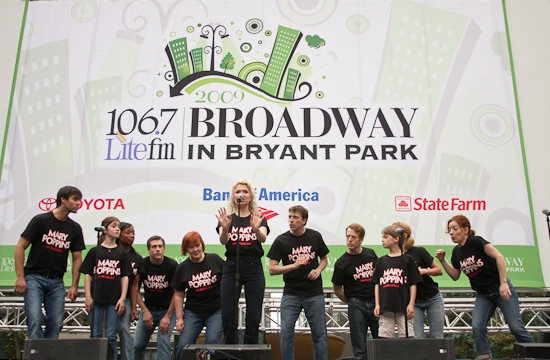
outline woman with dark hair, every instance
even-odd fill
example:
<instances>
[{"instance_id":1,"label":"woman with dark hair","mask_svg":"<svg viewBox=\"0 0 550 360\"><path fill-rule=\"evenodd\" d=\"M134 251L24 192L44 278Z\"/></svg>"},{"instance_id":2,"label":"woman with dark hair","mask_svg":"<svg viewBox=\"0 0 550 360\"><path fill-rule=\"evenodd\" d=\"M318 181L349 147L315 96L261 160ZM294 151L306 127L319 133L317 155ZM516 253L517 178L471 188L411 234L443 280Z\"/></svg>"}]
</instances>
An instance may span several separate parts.
<instances>
[{"instance_id":1,"label":"woman with dark hair","mask_svg":"<svg viewBox=\"0 0 550 360\"><path fill-rule=\"evenodd\" d=\"M119 237L116 241L117 245L128 253L132 269L132 274L129 278L128 284L127 297L125 301L125 312L121 317L118 330L118 334L120 339L121 356L121 360L133 360L134 356L134 340L130 330L130 324L132 320L137 320L138 318L136 303L132 303L129 295L133 282L139 282L139 278L136 276L139 272L139 267L143 257L132 247L135 237L135 232L132 224L125 222L121 222L119 227L120 229L120 233Z\"/></svg>"},{"instance_id":2,"label":"woman with dark hair","mask_svg":"<svg viewBox=\"0 0 550 360\"><path fill-rule=\"evenodd\" d=\"M218 254L205 254L205 244L200 234L196 230L186 234L182 240L181 251L182 255L190 255L187 259L178 265L171 284L175 291L174 296L174 302L176 314L176 330L182 332L176 348L176 359L181 360L183 356L183 348L188 344L194 344L203 328L206 327L205 344L220 344L222 340L223 329L221 313L220 286L224 262ZM184 300L187 293L187 298L184 305Z\"/></svg>"},{"instance_id":3,"label":"woman with dark hair","mask_svg":"<svg viewBox=\"0 0 550 360\"><path fill-rule=\"evenodd\" d=\"M120 234L119 222L117 218L111 216L104 219L101 224L105 229L99 239L99 246L90 249L79 271L85 275L85 305L90 317L91 337L95 338L106 337L113 352L113 358L117 360L117 332L121 316L125 311L125 301L127 296L128 278L132 273L128 253L116 245L116 240Z\"/></svg>"},{"instance_id":4,"label":"woman with dark hair","mask_svg":"<svg viewBox=\"0 0 550 360\"><path fill-rule=\"evenodd\" d=\"M220 208L216 216L218 220L217 230L220 242L226 246L226 260L221 284L222 304L222 315L225 344L238 344L238 301L243 285L246 299L246 314L244 340L244 344L257 344L258 340L265 286L265 278L261 259L264 254L261 244L265 242L269 231L266 219L257 208L254 189L251 183L245 179L240 179L232 186L228 212L225 208Z\"/></svg>"},{"instance_id":5,"label":"woman with dark hair","mask_svg":"<svg viewBox=\"0 0 550 360\"><path fill-rule=\"evenodd\" d=\"M449 276L456 281L462 271L468 276L472 289L477 292L472 318L473 335L478 359L492 359L490 343L486 333L488 322L494 313L497 307L499 307L512 333L520 343L533 343L534 339L525 328L520 314L518 296L516 291L506 274L506 265L503 255L491 244L480 236L475 236L475 231L471 229L470 221L464 215L457 215L447 221L447 232L450 236L452 241L457 244L453 250L451 260L452 265L447 263L445 257L445 251L441 249L437 251L436 256Z\"/></svg>"},{"instance_id":6,"label":"woman with dark hair","mask_svg":"<svg viewBox=\"0 0 550 360\"><path fill-rule=\"evenodd\" d=\"M424 329L424 313L426 313L428 318L430 338L443 338L444 322L445 318L444 299L438 288L438 284L430 276L442 276L442 270L425 248L421 247L415 247L411 229L408 224L401 222L397 222L392 224L403 230L404 244L403 243L404 252L412 256L424 281L417 283L417 288L415 306L415 315L413 319L414 338L425 338Z\"/></svg>"}]
</instances>

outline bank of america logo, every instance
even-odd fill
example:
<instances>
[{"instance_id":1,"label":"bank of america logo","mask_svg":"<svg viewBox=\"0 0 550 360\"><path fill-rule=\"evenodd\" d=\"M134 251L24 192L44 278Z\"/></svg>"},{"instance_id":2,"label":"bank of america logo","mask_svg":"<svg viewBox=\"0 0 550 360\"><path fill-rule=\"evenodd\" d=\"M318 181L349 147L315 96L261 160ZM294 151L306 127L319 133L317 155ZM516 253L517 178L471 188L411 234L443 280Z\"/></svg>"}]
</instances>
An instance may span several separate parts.
<instances>
[{"instance_id":1,"label":"bank of america logo","mask_svg":"<svg viewBox=\"0 0 550 360\"><path fill-rule=\"evenodd\" d=\"M279 215L278 213L272 210L266 208L260 207L258 207L264 217L268 220L274 217Z\"/></svg>"},{"instance_id":2,"label":"bank of america logo","mask_svg":"<svg viewBox=\"0 0 550 360\"><path fill-rule=\"evenodd\" d=\"M269 60L267 64L259 61L246 62L247 53L251 52L254 46L249 42L243 42L239 46L233 42L224 26L218 24L200 25L201 29L201 34L193 49L189 49L190 40L186 37L179 38L169 42L165 48L171 69L168 79L174 81L170 87L170 97L180 96L185 88L192 83L200 81L207 82L217 81L225 83L233 83L239 87L244 87L268 99L279 101L295 101L304 99L312 93L312 85L305 81L301 81L302 72L300 68L305 69L310 63L310 58L306 55L301 55L293 58L303 35L300 30L279 26L277 32L274 44L270 54L263 54ZM247 22L246 29L250 34L260 34L263 28L263 23L257 19L252 19ZM317 49L325 44L324 40L317 35L305 37L308 48ZM266 37L272 36L272 32L268 29L262 34ZM188 26L187 31L191 33L195 30L193 26ZM208 69L205 68L205 62L209 63ZM318 92L317 97L321 96L322 92ZM262 44L262 40L258 40L258 44ZM238 30L235 35L240 35ZM242 41L242 36L237 39Z\"/></svg>"}]
</instances>

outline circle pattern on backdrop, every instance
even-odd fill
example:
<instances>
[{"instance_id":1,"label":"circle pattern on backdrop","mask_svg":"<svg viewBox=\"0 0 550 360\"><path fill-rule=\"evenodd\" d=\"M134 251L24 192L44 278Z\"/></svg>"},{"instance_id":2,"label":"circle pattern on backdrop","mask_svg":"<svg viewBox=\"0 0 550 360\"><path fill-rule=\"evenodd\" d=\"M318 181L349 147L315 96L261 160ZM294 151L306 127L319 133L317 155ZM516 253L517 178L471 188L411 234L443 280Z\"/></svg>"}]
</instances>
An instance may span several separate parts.
<instances>
[{"instance_id":1,"label":"circle pattern on backdrop","mask_svg":"<svg viewBox=\"0 0 550 360\"><path fill-rule=\"evenodd\" d=\"M503 145L511 139L514 133L514 125L510 114L505 110L497 106L490 105L481 107L474 112L471 120L471 124L473 132L478 139L486 144L496 146Z\"/></svg>"},{"instance_id":2,"label":"circle pattern on backdrop","mask_svg":"<svg viewBox=\"0 0 550 360\"><path fill-rule=\"evenodd\" d=\"M295 22L306 25L312 25L322 23L331 17L334 13L337 7L337 0L278 0L276 3L282 15L289 20Z\"/></svg>"},{"instance_id":3,"label":"circle pattern on backdrop","mask_svg":"<svg viewBox=\"0 0 550 360\"><path fill-rule=\"evenodd\" d=\"M246 29L249 33L254 34L256 34L262 31L263 27L263 24L261 20L257 19L250 19L246 24Z\"/></svg>"},{"instance_id":4,"label":"circle pattern on backdrop","mask_svg":"<svg viewBox=\"0 0 550 360\"><path fill-rule=\"evenodd\" d=\"M93 1L89 0L80 0L72 6L71 14L74 20L82 23L87 22L91 20L96 16L97 12L97 5Z\"/></svg>"},{"instance_id":5,"label":"circle pattern on backdrop","mask_svg":"<svg viewBox=\"0 0 550 360\"><path fill-rule=\"evenodd\" d=\"M265 74L265 73L261 71L255 70L256 71L252 71L246 78L246 81L257 86L261 84L262 81Z\"/></svg>"},{"instance_id":6,"label":"circle pattern on backdrop","mask_svg":"<svg viewBox=\"0 0 550 360\"><path fill-rule=\"evenodd\" d=\"M365 16L358 14L349 17L346 22L346 26L348 30L352 33L357 34L361 34L365 32L369 27L369 23Z\"/></svg>"},{"instance_id":7,"label":"circle pattern on backdrop","mask_svg":"<svg viewBox=\"0 0 550 360\"><path fill-rule=\"evenodd\" d=\"M302 55L298 57L297 60L298 65L303 67L309 65L310 63L310 59L309 57L305 55Z\"/></svg>"},{"instance_id":8,"label":"circle pattern on backdrop","mask_svg":"<svg viewBox=\"0 0 550 360\"><path fill-rule=\"evenodd\" d=\"M242 52L247 53L251 51L252 49L252 45L250 43L246 42L241 44L240 49Z\"/></svg>"},{"instance_id":9,"label":"circle pattern on backdrop","mask_svg":"<svg viewBox=\"0 0 550 360\"><path fill-rule=\"evenodd\" d=\"M267 65L261 62L255 62L246 65L241 69L238 75L239 78L245 81L250 81L249 76L251 73L256 72L255 76L260 75L262 79L267 69ZM256 81L251 80L254 82Z\"/></svg>"}]
</instances>

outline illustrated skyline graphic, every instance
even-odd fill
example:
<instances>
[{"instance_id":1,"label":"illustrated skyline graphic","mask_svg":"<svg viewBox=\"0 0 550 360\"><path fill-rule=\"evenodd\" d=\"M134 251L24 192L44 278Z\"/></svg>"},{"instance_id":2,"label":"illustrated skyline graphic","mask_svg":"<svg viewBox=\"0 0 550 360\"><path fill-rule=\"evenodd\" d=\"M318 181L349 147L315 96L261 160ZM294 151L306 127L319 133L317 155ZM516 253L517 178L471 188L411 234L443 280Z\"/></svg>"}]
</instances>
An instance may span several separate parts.
<instances>
[{"instance_id":1,"label":"illustrated skyline graphic","mask_svg":"<svg viewBox=\"0 0 550 360\"><path fill-rule=\"evenodd\" d=\"M242 66L237 77L222 71L214 70L213 62L215 57L211 54L210 70L206 70L204 65L205 55L217 51L221 58L224 54L220 46L214 46L215 39L212 39L212 46L206 46L189 50L187 37L179 38L169 42L165 49L172 71L174 84L170 86L170 97L182 95L181 91L188 85L199 79L212 76L226 77L258 91L275 100L294 101L304 99L312 93L312 85L306 82L299 82L301 75L300 71L290 66L291 60L303 36L300 30L279 26L277 32L275 42L271 51L267 65L261 62L251 62ZM248 80L248 76L253 70L263 74L261 81L258 77L254 77L252 82ZM296 90L306 87L306 94L296 99ZM228 36L220 34L220 32L212 31L209 35L213 37L219 34L222 39ZM242 47L250 44L244 43L240 50L247 53ZM209 38L203 34L201 37Z\"/></svg>"}]
</instances>

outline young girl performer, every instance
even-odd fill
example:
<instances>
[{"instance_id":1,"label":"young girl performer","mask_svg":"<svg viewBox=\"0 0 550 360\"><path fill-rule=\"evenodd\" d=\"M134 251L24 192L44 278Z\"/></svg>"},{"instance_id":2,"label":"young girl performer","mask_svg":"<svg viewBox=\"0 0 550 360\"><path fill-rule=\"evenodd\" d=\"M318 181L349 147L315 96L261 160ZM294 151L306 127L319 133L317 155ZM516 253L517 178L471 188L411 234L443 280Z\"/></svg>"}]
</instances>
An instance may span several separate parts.
<instances>
[{"instance_id":1,"label":"young girl performer","mask_svg":"<svg viewBox=\"0 0 550 360\"><path fill-rule=\"evenodd\" d=\"M374 314L379 317L379 338L394 338L394 329L397 324L399 337L414 337L414 331L412 321L414 314L414 307L416 295L416 283L423 281L412 256L403 253L400 247L400 241L396 226L388 226L382 230L382 246L389 250L388 254L380 257L372 280L375 284L375 305Z\"/></svg>"},{"instance_id":2,"label":"young girl performer","mask_svg":"<svg viewBox=\"0 0 550 360\"><path fill-rule=\"evenodd\" d=\"M412 256L422 276L422 282L417 283L417 289L415 305L415 315L413 321L415 338L425 338L424 329L424 313L427 313L430 338L443 338L444 332L445 311L444 306L444 299L438 288L438 284L430 276L438 276L442 275L442 270L425 248L414 246L414 239L411 235L411 229L407 224L397 221L394 225L403 230L404 242L404 252Z\"/></svg>"},{"instance_id":3,"label":"young girl performer","mask_svg":"<svg viewBox=\"0 0 550 360\"><path fill-rule=\"evenodd\" d=\"M118 332L120 340L121 356L121 360L133 360L134 356L134 339L130 331L130 324L132 320L136 320L138 317L136 303L132 304L130 297L130 291L133 282L138 282L140 278L136 276L139 272L139 267L142 261L142 256L132 247L135 237L135 232L132 224L125 222L120 222L120 234L117 240L117 245L127 252L129 256L132 269L132 274L129 278L129 283L125 305L125 312L121 317Z\"/></svg>"},{"instance_id":4,"label":"young girl performer","mask_svg":"<svg viewBox=\"0 0 550 360\"><path fill-rule=\"evenodd\" d=\"M85 305L90 317L91 337L96 338L104 337L108 338L110 349L113 353L113 359L117 360L117 332L119 325L120 317L125 311L125 303L128 286L128 278L132 273L130 262L127 252L117 246L116 241L120 234L119 221L116 217L107 217L102 221L102 225L105 229L99 240L100 244L89 251L80 269L81 273L85 274ZM104 327L105 334L101 333Z\"/></svg>"}]
</instances>

